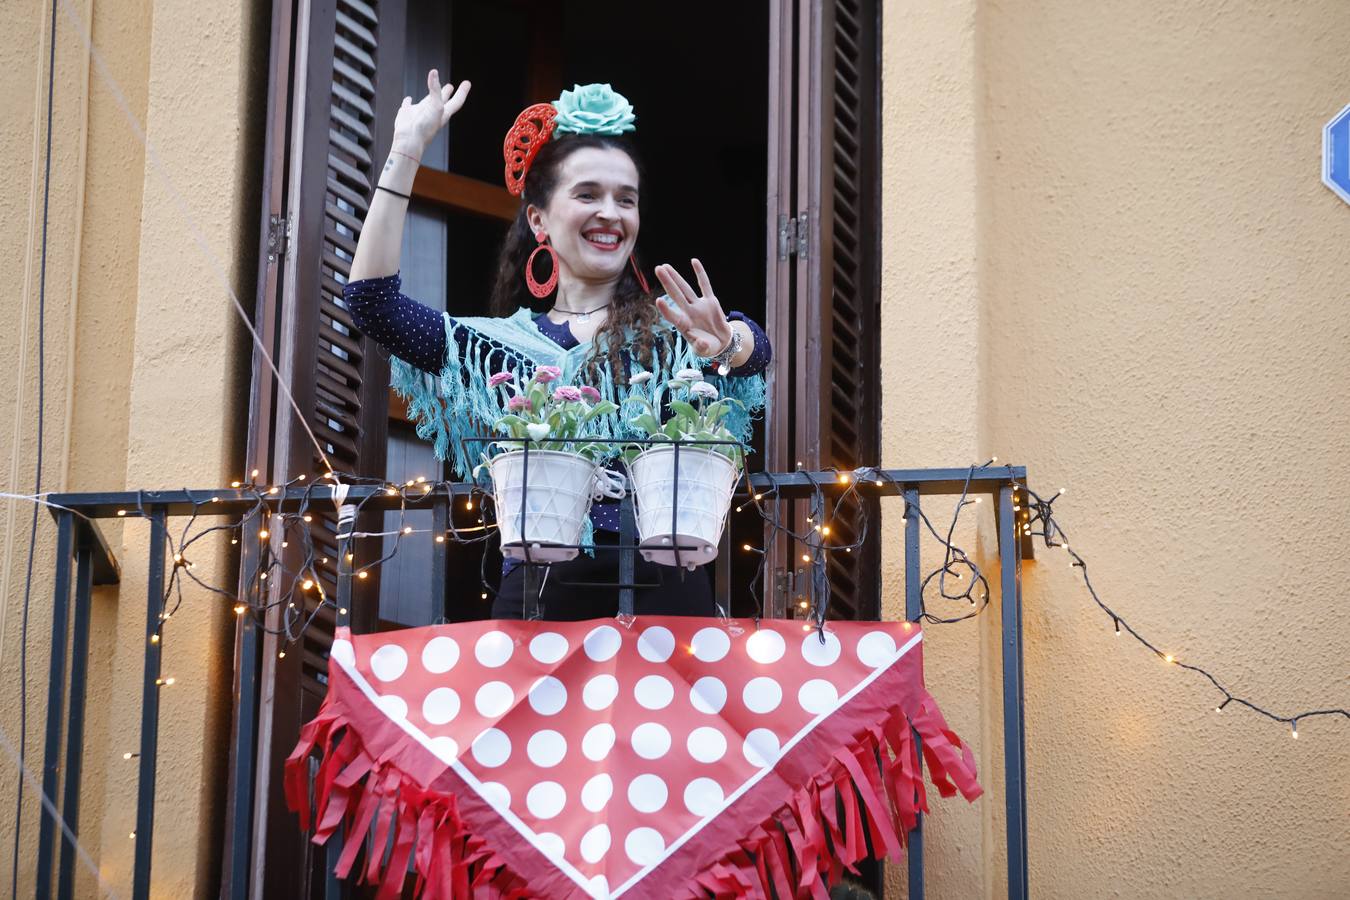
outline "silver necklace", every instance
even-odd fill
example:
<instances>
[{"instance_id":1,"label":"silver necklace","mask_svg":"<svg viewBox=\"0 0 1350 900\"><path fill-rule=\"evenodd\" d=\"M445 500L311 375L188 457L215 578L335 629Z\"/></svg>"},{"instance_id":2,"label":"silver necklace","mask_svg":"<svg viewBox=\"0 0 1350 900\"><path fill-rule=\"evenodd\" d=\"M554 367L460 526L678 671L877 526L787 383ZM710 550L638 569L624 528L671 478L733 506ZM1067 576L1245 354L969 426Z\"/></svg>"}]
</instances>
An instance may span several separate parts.
<instances>
[{"instance_id":1,"label":"silver necklace","mask_svg":"<svg viewBox=\"0 0 1350 900\"><path fill-rule=\"evenodd\" d=\"M556 305L552 307L552 311L569 316L576 316L578 322L583 323L588 322L592 314L610 306L612 303L607 303L586 311L575 311L559 309Z\"/></svg>"}]
</instances>

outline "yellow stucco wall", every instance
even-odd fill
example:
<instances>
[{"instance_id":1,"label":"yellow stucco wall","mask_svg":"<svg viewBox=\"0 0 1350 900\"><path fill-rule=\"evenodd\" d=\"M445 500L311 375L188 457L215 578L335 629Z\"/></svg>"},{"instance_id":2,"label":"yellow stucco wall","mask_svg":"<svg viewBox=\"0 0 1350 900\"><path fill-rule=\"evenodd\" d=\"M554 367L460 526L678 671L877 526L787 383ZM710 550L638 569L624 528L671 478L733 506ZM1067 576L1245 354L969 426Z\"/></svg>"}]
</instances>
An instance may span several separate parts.
<instances>
[{"instance_id":1,"label":"yellow stucco wall","mask_svg":"<svg viewBox=\"0 0 1350 900\"><path fill-rule=\"evenodd\" d=\"M240 397L238 329L225 285L251 306L256 258L256 135L241 123L262 118L253 56L259 53L258 4L201 4L177 0L64 0L58 9L46 289L45 490L103 490L218 485L238 476ZM168 898L212 895L223 811L215 806L230 706L230 633L234 618L227 602L192 591L165 630L164 674L177 680L162 696L153 895ZM5 341L0 346L0 467L8 491L31 492L36 449L38 293L45 151L50 5L30 2L0 31L0 64L6 73L0 152L5 160L0 223L9 252L0 257L0 277L10 287ZM95 595L80 841L113 891L128 896L134 844L136 765L121 758L138 744L145 619L146 523L101 523L123 566L122 585ZM0 510L0 685L0 726L15 745L19 734L19 653L30 505L6 500ZM27 766L41 778L55 527L45 510L39 514L28 644ZM32 785L26 788L18 882L21 895L31 894L39 809ZM16 766L0 755L0 809L5 809L0 881L9 884ZM227 577L226 554L214 546L193 557L204 580ZM70 18L82 19L106 68L102 74ZM151 162L128 116L136 121L157 152L162 171ZM80 896L96 896L95 875L80 866ZM215 259L194 241L194 227Z\"/></svg>"},{"instance_id":2,"label":"yellow stucco wall","mask_svg":"<svg viewBox=\"0 0 1350 900\"><path fill-rule=\"evenodd\" d=\"M1344 307L1350 263L1350 208L1319 183L1320 128L1350 99L1350 6L1334 0L1296 4L1242 3L893 2L884 9L884 460L891 465L963 465L992 457L1028 466L1036 491L1070 490L1055 506L1104 599L1169 651L1210 668L1237 689L1282 713L1347 704L1346 660L1350 653L1339 588L1350 576L1347 436L1350 432L1350 321ZM1042 550L1024 572L1031 883L1037 897L1335 897L1350 891L1350 722L1305 721L1295 742L1286 728L1233 708L1214 714L1218 694L1199 677L1167 666L1111 629L1061 551ZM999 896L1005 885L996 614L981 623L928 628L928 679L955 728L975 741L991 792L974 807L943 801L928 836L930 897ZM996 576L991 513L983 508L980 528L957 533ZM899 577L888 577L885 596L892 615L902 610ZM887 549L899 547L898 513L886 526Z\"/></svg>"}]
</instances>

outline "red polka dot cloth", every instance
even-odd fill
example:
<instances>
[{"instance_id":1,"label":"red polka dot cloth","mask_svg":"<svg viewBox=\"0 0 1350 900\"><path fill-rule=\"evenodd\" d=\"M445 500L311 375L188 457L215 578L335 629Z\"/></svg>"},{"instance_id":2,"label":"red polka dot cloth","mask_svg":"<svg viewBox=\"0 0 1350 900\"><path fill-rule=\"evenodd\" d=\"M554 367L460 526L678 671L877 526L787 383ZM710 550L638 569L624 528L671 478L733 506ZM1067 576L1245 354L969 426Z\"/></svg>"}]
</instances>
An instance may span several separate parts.
<instances>
[{"instance_id":1,"label":"red polka dot cloth","mask_svg":"<svg viewBox=\"0 0 1350 900\"><path fill-rule=\"evenodd\" d=\"M870 851L898 855L919 811L927 810L919 751L940 794L979 797L973 754L948 727L922 682L921 629L909 623L830 622L823 631L783 619L739 622L712 618L656 616L581 622L483 621L356 636L341 628L331 650L327 699L286 764L286 799L319 844L341 829L348 836L335 873L346 878L356 865L381 898L399 897L411 872L418 896L435 900L466 897L826 897L827 888Z\"/></svg>"}]
</instances>

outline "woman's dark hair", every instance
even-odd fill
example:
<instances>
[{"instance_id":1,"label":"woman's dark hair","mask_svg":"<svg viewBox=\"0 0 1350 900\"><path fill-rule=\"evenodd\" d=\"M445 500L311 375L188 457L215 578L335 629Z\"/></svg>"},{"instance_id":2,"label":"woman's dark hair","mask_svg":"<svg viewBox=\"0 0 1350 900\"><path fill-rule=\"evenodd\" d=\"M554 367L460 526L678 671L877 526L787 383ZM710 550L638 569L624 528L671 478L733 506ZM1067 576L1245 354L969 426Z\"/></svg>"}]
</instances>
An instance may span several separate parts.
<instances>
[{"instance_id":1,"label":"woman's dark hair","mask_svg":"<svg viewBox=\"0 0 1350 900\"><path fill-rule=\"evenodd\" d=\"M638 173L640 187L644 174L643 164L633 144L625 138L616 136L567 134L554 138L543 145L531 164L525 179L520 210L508 230L500 250L491 298L492 315L507 316L523 306L539 311L549 308L554 302L556 291L545 298L535 298L526 287L524 272L527 260L538 244L525 214L529 204L544 210L559 186L559 175L563 162L576 151L589 148L621 150L631 158ZM620 354L628 330L635 334L631 349L634 361L652 369L655 339L653 328L660 316L650 294L643 291L631 266L625 266L617 284L607 320L595 333L593 351L583 371L586 381L595 382L597 364L602 355L608 359L614 378L620 382L627 381Z\"/></svg>"}]
</instances>

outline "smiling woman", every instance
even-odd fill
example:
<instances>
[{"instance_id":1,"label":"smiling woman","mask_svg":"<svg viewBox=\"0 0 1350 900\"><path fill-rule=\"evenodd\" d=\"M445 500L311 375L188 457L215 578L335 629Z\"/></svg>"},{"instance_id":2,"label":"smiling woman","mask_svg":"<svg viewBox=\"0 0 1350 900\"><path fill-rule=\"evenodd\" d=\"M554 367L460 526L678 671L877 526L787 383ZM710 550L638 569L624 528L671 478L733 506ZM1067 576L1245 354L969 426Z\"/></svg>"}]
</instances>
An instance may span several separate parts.
<instances>
[{"instance_id":1,"label":"smiling woman","mask_svg":"<svg viewBox=\"0 0 1350 900\"><path fill-rule=\"evenodd\" d=\"M769 343L762 329L742 314L725 311L701 262L691 260L697 290L670 264L653 270L667 293L654 298L637 256L643 170L630 137L636 117L628 101L605 84L578 86L552 103L533 105L520 114L503 143L506 187L524 201L502 242L492 294L493 317L451 318L401 294L398 266L409 192L423 151L467 99L470 84L442 85L434 69L427 76L428 94L416 104L406 97L396 119L392 148L360 235L344 296L358 327L393 354L394 387L407 397L421 437L432 439L436 454L464 478L478 461L478 449L463 439L483 434L504 412L502 395L487 386L493 372L514 372L524 380L542 366L558 366L562 385L584 385L601 399L621 403L629 396L630 376L649 371L662 384L683 368L696 367L727 396L743 404L726 424L741 440L748 440L751 417L763 406ZM596 554L553 565L541 600L546 618L575 620L615 614L619 591L570 587L570 583L617 582L617 503L592 507ZM715 613L707 570L682 578L676 570L639 561L635 605L638 613L708 615ZM523 572L508 561L493 618L520 617L523 607ZM594 418L596 433L608 437L637 437L618 413L607 413Z\"/></svg>"}]
</instances>

